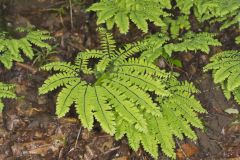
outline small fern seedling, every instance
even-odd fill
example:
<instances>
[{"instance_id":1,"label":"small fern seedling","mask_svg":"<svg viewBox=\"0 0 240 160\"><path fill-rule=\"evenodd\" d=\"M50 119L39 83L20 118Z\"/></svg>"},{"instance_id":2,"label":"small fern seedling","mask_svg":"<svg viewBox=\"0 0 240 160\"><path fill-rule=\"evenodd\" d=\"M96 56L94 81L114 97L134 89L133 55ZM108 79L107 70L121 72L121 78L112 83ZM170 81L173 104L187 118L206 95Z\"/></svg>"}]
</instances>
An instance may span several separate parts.
<instances>
[{"instance_id":1,"label":"small fern seedling","mask_svg":"<svg viewBox=\"0 0 240 160\"><path fill-rule=\"evenodd\" d=\"M224 51L217 54L210 59L211 61L206 67L205 65L204 71L212 70L213 72L213 78L215 83L220 84L227 99L230 99L231 95L231 93L233 94L236 101L240 104L240 68L239 70L240 64L240 51L234 50L230 50L232 51Z\"/></svg>"},{"instance_id":2,"label":"small fern seedling","mask_svg":"<svg viewBox=\"0 0 240 160\"><path fill-rule=\"evenodd\" d=\"M16 98L16 95L13 91L13 90L15 87L14 85L6 84L5 84L1 82L0 83L0 111L2 111L4 106L3 102L2 101L3 98L7 98L14 99Z\"/></svg>"},{"instance_id":3,"label":"small fern seedling","mask_svg":"<svg viewBox=\"0 0 240 160\"><path fill-rule=\"evenodd\" d=\"M54 90L59 87L62 88L57 98L56 113L59 117L63 117L69 110L72 105L75 104L76 111L84 127L90 130L93 128L94 118L98 121L105 132L116 136L117 140L125 135L128 137L130 146L136 151L142 143L145 150L150 153L153 157L157 158L158 154L158 145L160 144L163 151L167 156L174 158L176 157L174 150L175 146L173 138L175 135L182 139L184 135L192 139L196 139L196 136L190 125L200 128L204 128L197 116L197 112L205 112L198 101L191 95L197 91L192 84L186 82L182 83L178 82L172 73L167 73L151 63L149 63L143 59L136 58L136 54L141 52L147 48L140 42L125 45L123 48L116 48L115 42L111 34L100 28L101 50L87 50L78 54L74 63L62 62L53 62L45 65L41 68L48 71L56 71L57 73L49 77L39 89L39 94L44 94ZM99 62L92 66L92 59Z\"/></svg>"},{"instance_id":4,"label":"small fern seedling","mask_svg":"<svg viewBox=\"0 0 240 160\"><path fill-rule=\"evenodd\" d=\"M20 62L24 61L21 55L22 52L27 57L31 59L32 59L34 55L33 46L38 46L36 47L51 49L51 46L44 42L46 40L51 39L48 32L45 31L35 30L32 28L18 28L17 31L22 34L27 34L23 37L18 39L6 36L8 35L3 33L0 37L0 62L9 70L12 66L14 61Z\"/></svg>"}]
</instances>

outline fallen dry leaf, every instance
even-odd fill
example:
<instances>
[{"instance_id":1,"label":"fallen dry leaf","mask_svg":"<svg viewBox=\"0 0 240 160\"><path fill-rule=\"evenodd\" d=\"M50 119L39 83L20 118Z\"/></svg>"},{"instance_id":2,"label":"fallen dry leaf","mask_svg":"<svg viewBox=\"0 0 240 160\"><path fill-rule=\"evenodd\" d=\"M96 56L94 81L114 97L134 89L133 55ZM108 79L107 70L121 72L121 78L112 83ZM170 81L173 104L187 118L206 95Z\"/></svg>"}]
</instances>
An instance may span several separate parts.
<instances>
[{"instance_id":1,"label":"fallen dry leaf","mask_svg":"<svg viewBox=\"0 0 240 160\"><path fill-rule=\"evenodd\" d=\"M182 146L178 149L177 150L176 154L178 159L181 160L185 160L185 159L190 157L199 152L198 148L195 146L191 144L185 143L187 144L180 145Z\"/></svg>"}]
</instances>

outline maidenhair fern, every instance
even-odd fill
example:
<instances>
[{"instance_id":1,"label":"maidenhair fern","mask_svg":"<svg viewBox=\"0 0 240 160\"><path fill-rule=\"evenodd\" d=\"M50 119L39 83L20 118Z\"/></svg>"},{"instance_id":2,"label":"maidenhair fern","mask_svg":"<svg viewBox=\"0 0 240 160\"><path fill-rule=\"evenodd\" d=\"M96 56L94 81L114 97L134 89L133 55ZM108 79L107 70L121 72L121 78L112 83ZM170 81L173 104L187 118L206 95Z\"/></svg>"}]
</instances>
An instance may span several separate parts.
<instances>
[{"instance_id":1,"label":"maidenhair fern","mask_svg":"<svg viewBox=\"0 0 240 160\"><path fill-rule=\"evenodd\" d=\"M194 13L197 18L200 22L202 22L206 20L211 20L212 22L219 21L217 22L222 22L222 24L220 29L224 29L227 28L232 25L240 22L240 1L238 0L198 0L196 1L192 1L194 4Z\"/></svg>"},{"instance_id":2,"label":"maidenhair fern","mask_svg":"<svg viewBox=\"0 0 240 160\"><path fill-rule=\"evenodd\" d=\"M218 46L222 44L218 41L218 40L214 38L215 34L205 32L199 33L187 32L184 36L173 39L171 39L168 35L159 33L151 36L145 40L145 45L149 48L142 54L142 58L143 57L149 61L153 61L160 56L166 55L169 57L175 52L180 52L195 51L193 52L200 51L205 53L209 53L210 49L210 46Z\"/></svg>"},{"instance_id":3,"label":"maidenhair fern","mask_svg":"<svg viewBox=\"0 0 240 160\"><path fill-rule=\"evenodd\" d=\"M240 51L233 50L231 51L225 51L217 54L211 58L211 63L208 64L204 69L205 71L212 70L213 72L213 78L215 83L221 84L221 86L227 99L231 98L231 93L233 94L236 101L240 104L240 56Z\"/></svg>"},{"instance_id":4,"label":"maidenhair fern","mask_svg":"<svg viewBox=\"0 0 240 160\"><path fill-rule=\"evenodd\" d=\"M112 35L107 32L103 29L99 29L101 41L101 50L87 50L78 54L74 63L64 62L53 62L45 65L41 68L48 71L52 70L57 72L46 80L43 85L39 90L40 94L45 94L59 87L62 88L57 98L56 113L59 117L63 116L69 111L70 107L74 104L83 126L90 130L93 128L94 118L98 121L105 132L116 136L117 140L125 135L128 137L130 146L135 150L139 148L141 143L146 151L156 158L158 157L158 145L160 145L164 153L168 156L174 158L176 157L174 150L175 146L174 139L175 136L183 140L183 135L195 140L196 136L191 127L204 128L201 122L196 114L205 112L198 101L193 96L197 91L192 84L186 82L180 83L172 73L168 73L160 69L156 66L140 58L136 58L136 54L146 49L146 46L139 42L132 44L128 44L121 48L116 48ZM94 66L90 65L92 60L99 61Z\"/></svg>"},{"instance_id":5,"label":"maidenhair fern","mask_svg":"<svg viewBox=\"0 0 240 160\"><path fill-rule=\"evenodd\" d=\"M33 48L32 50L33 45L38 47L50 49L52 47L43 41L51 38L48 32L44 31L36 30L28 28L26 29L22 28L18 28L17 30L19 34L27 34L23 37L18 39L17 38L13 38L8 36L7 33L1 34L0 39L0 61L6 68L10 69L12 66L14 61L22 62L23 60L21 53L24 53L28 58L32 59L34 55L34 53Z\"/></svg>"},{"instance_id":6,"label":"maidenhair fern","mask_svg":"<svg viewBox=\"0 0 240 160\"><path fill-rule=\"evenodd\" d=\"M0 111L2 111L4 106L3 102L2 101L3 98L8 98L12 99L16 98L16 95L13 91L13 90L15 86L13 85L7 84L3 84L5 83L0 82Z\"/></svg>"},{"instance_id":7,"label":"maidenhair fern","mask_svg":"<svg viewBox=\"0 0 240 160\"><path fill-rule=\"evenodd\" d=\"M100 2L95 3L87 10L97 12L98 19L97 24L107 23L108 29L112 29L115 23L119 29L121 33L127 33L129 29L129 22L131 21L136 24L136 26L144 32L148 32L148 21L154 22L155 25L165 28L167 23L172 25L173 27L171 28L173 33L183 27L189 27L187 21L192 9L195 16L199 22L209 21L212 22L221 22L222 24L220 29L224 29L230 26L240 22L240 0L175 0L177 1L171 0L100 0ZM174 18L174 16L177 12L179 16L180 14L179 19ZM167 19L163 18L167 16Z\"/></svg>"},{"instance_id":8,"label":"maidenhair fern","mask_svg":"<svg viewBox=\"0 0 240 160\"><path fill-rule=\"evenodd\" d=\"M144 32L148 32L148 21L152 21L155 25L160 26L164 26L164 22L163 24L161 17L165 17L169 14L162 10L166 8L170 9L171 7L170 1L168 0L162 1L164 0L101 0L101 1L92 5L88 10L89 11L96 11L98 16L97 24L99 24L106 23L108 28L108 29L112 29L115 23L119 29L121 33L127 33L129 29L129 22L130 20L140 29Z\"/></svg>"},{"instance_id":9,"label":"maidenhair fern","mask_svg":"<svg viewBox=\"0 0 240 160\"><path fill-rule=\"evenodd\" d=\"M184 15L185 16L179 16L175 19L174 19L170 17L165 17L163 20L166 25L162 27L162 32L166 34L168 34L173 38L177 38L181 32L182 31L189 30L191 27L191 25L189 21L188 16Z\"/></svg>"},{"instance_id":10,"label":"maidenhair fern","mask_svg":"<svg viewBox=\"0 0 240 160\"><path fill-rule=\"evenodd\" d=\"M176 5L184 15L190 15L191 11L192 8L194 12L194 14L199 22L203 22L207 20L211 22L220 22L222 23L220 29L224 29L227 28L232 25L240 22L240 13L239 15L240 9L240 1L238 0L176 0Z\"/></svg>"}]
</instances>

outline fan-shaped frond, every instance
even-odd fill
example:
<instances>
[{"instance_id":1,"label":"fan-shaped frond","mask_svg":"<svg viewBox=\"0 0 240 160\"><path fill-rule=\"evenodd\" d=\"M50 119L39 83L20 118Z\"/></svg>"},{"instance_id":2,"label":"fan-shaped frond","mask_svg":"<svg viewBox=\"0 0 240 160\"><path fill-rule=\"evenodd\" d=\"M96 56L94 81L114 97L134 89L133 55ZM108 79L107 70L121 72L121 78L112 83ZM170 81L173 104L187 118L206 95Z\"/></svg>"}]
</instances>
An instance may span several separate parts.
<instances>
[{"instance_id":1,"label":"fan-shaped frond","mask_svg":"<svg viewBox=\"0 0 240 160\"><path fill-rule=\"evenodd\" d=\"M33 46L34 45L38 47L44 48L51 49L51 46L44 41L50 39L51 39L48 32L37 30L30 29L28 30L21 29L17 29L18 31L27 33L26 34L26 36L19 39L10 38L5 36L1 36L0 39L0 54L1 52L0 62L8 69L10 69L12 67L13 63L13 61L17 61L22 62L23 60L23 58L21 56L21 52L25 54L28 58L32 59L34 55Z\"/></svg>"}]
</instances>

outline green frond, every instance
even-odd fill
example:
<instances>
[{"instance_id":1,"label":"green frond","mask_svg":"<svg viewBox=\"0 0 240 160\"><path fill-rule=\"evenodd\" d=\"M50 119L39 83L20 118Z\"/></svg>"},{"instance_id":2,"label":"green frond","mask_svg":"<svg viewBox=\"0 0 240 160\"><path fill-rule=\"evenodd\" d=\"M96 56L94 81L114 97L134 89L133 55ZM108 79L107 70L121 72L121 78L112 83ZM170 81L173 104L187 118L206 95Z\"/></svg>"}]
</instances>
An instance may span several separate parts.
<instances>
[{"instance_id":1,"label":"green frond","mask_svg":"<svg viewBox=\"0 0 240 160\"><path fill-rule=\"evenodd\" d=\"M121 81L119 80L113 79L110 81L105 81L108 82L117 89L121 92L129 96L127 97L131 99L129 100L136 104L136 106L140 105L141 109L143 109L148 113L150 113L155 116L161 116L161 113L158 108L157 108L155 103L153 103L153 102L149 95L147 94L139 88L134 86L131 86L132 84L128 82Z\"/></svg>"},{"instance_id":2,"label":"green frond","mask_svg":"<svg viewBox=\"0 0 240 160\"><path fill-rule=\"evenodd\" d=\"M98 72L102 72L105 71L109 64L110 64L111 60L112 59L101 59L100 61L96 66Z\"/></svg>"},{"instance_id":3,"label":"green frond","mask_svg":"<svg viewBox=\"0 0 240 160\"><path fill-rule=\"evenodd\" d=\"M0 61L7 69L11 69L11 68L13 64L13 62L15 58L10 54L9 53L9 52L4 53L6 54L0 55Z\"/></svg>"},{"instance_id":4,"label":"green frond","mask_svg":"<svg viewBox=\"0 0 240 160\"><path fill-rule=\"evenodd\" d=\"M91 68L88 67L89 61L92 58L101 58L105 57L104 51L103 53L101 50L87 50L84 52L82 52L78 54L75 60L75 65L77 68L77 69L81 70L86 74L91 74L93 72Z\"/></svg>"},{"instance_id":5,"label":"green frond","mask_svg":"<svg viewBox=\"0 0 240 160\"><path fill-rule=\"evenodd\" d=\"M218 40L214 38L215 34L203 32L199 33L188 32L181 37L174 38L172 34L172 38L166 34L158 33L143 40L142 45L146 47L146 48L141 56L141 58L145 59L148 62L154 62L157 58L161 56L167 59L171 59L171 55L176 52L201 51L205 53L209 53L210 49L210 46L218 46L222 44L218 41Z\"/></svg>"},{"instance_id":6,"label":"green frond","mask_svg":"<svg viewBox=\"0 0 240 160\"><path fill-rule=\"evenodd\" d=\"M58 74L54 74L54 75L49 77L39 89L39 94L44 94L54 90L59 87L65 86L69 84L70 83L72 83L80 80L80 78L76 77L74 74L70 73L56 73Z\"/></svg>"},{"instance_id":7,"label":"green frond","mask_svg":"<svg viewBox=\"0 0 240 160\"><path fill-rule=\"evenodd\" d=\"M56 115L57 113L58 117L63 117L69 111L70 107L75 101L76 97L78 97L79 93L79 89L78 91L79 85L83 85L79 79L78 81L71 83L68 84L62 89L57 98L56 111Z\"/></svg>"},{"instance_id":8,"label":"green frond","mask_svg":"<svg viewBox=\"0 0 240 160\"><path fill-rule=\"evenodd\" d=\"M239 0L194 0L196 1L188 0L177 0L176 6L180 9L180 11L186 15L190 15L191 11L192 8L194 12L194 14L199 22L203 22L208 20L211 22L209 23L217 22L221 22L221 25L220 30L230 27L230 26L238 23L239 21L239 13L240 9Z\"/></svg>"},{"instance_id":9,"label":"green frond","mask_svg":"<svg viewBox=\"0 0 240 160\"><path fill-rule=\"evenodd\" d=\"M240 87L236 89L233 91L234 98L237 103L240 104Z\"/></svg>"},{"instance_id":10,"label":"green frond","mask_svg":"<svg viewBox=\"0 0 240 160\"><path fill-rule=\"evenodd\" d=\"M235 40L236 44L240 44L240 36L239 36L235 38Z\"/></svg>"},{"instance_id":11,"label":"green frond","mask_svg":"<svg viewBox=\"0 0 240 160\"><path fill-rule=\"evenodd\" d=\"M9 84L5 84L1 82L0 83L0 113L3 109L4 105L2 101L2 99L6 98L15 99L17 97L15 93L13 91L15 87L14 85Z\"/></svg>"},{"instance_id":12,"label":"green frond","mask_svg":"<svg viewBox=\"0 0 240 160\"><path fill-rule=\"evenodd\" d=\"M32 49L32 45L30 44L26 38L23 38L17 41L17 42L19 46L19 48L24 52L22 53L26 53L24 54L31 59L33 58L34 54ZM15 53L17 53L16 51Z\"/></svg>"},{"instance_id":13,"label":"green frond","mask_svg":"<svg viewBox=\"0 0 240 160\"><path fill-rule=\"evenodd\" d=\"M98 28L99 33L100 37L101 47L103 53L106 54L107 54L108 58L112 58L110 57L114 56L115 52L116 45L115 45L116 43L114 39L113 38L112 34L108 33L104 28Z\"/></svg>"},{"instance_id":14,"label":"green frond","mask_svg":"<svg viewBox=\"0 0 240 160\"><path fill-rule=\"evenodd\" d=\"M228 99L229 97L230 99L230 94L231 92L235 93L232 95L237 95L238 97L238 93L240 85L240 69L239 71L240 63L240 52L236 50L231 50L233 51L224 51L217 54L210 59L210 63L204 67L204 71L212 70L213 72L213 74L214 82L217 83L221 84L223 90ZM238 102L238 98L235 97L235 98Z\"/></svg>"},{"instance_id":15,"label":"green frond","mask_svg":"<svg viewBox=\"0 0 240 160\"><path fill-rule=\"evenodd\" d=\"M136 24L136 26L144 32L147 33L148 29L148 25L147 20L144 14L145 13L143 13L140 11L134 11L130 13L130 18L132 22Z\"/></svg>"},{"instance_id":16,"label":"green frond","mask_svg":"<svg viewBox=\"0 0 240 160\"><path fill-rule=\"evenodd\" d=\"M129 57L131 57L135 54L139 52L141 52L145 50L146 48L147 50L147 46L145 44L144 46L142 42L137 42L132 44L127 44L123 47L125 48L120 48L118 52L117 50L118 58L117 56L116 61L119 60L119 61L124 60Z\"/></svg>"},{"instance_id":17,"label":"green frond","mask_svg":"<svg viewBox=\"0 0 240 160\"><path fill-rule=\"evenodd\" d=\"M104 97L103 93L104 93L101 88L101 87L96 86L90 89L94 90L91 92L95 92L91 95L95 98L94 102L93 100L90 105L94 106L93 107L94 113L94 115L98 121L99 121L102 128L108 133L112 135L115 133L115 118L113 113L111 109L113 109L107 101L106 97Z\"/></svg>"},{"instance_id":18,"label":"green frond","mask_svg":"<svg viewBox=\"0 0 240 160\"><path fill-rule=\"evenodd\" d=\"M114 107L116 111L122 119L126 120L129 124L134 124L136 128L137 129L143 131L146 126L147 125L145 120L140 112L140 111L136 106L134 102L128 101L128 97L126 97L126 95L121 93L120 91L116 90L116 88L112 86L106 84L102 86L105 92L106 97L109 99L109 103Z\"/></svg>"},{"instance_id":19,"label":"green frond","mask_svg":"<svg viewBox=\"0 0 240 160\"><path fill-rule=\"evenodd\" d=\"M169 74L162 70L161 70L156 66L151 63L150 63L143 59L131 58L129 58L129 59L118 64L119 63L116 63L116 67L119 71L123 71L123 72L127 71L134 72L144 73L150 75L156 76L160 78L166 78L170 75Z\"/></svg>"},{"instance_id":20,"label":"green frond","mask_svg":"<svg viewBox=\"0 0 240 160\"><path fill-rule=\"evenodd\" d=\"M222 44L216 39L214 39L215 34L208 33L204 32L196 34L190 32L183 37L183 41L178 43L170 43L165 45L164 48L164 49L168 55L170 55L174 52L182 52L191 51L195 51L195 52L199 50L205 53L209 53L210 49L209 46L218 46Z\"/></svg>"},{"instance_id":21,"label":"green frond","mask_svg":"<svg viewBox=\"0 0 240 160\"><path fill-rule=\"evenodd\" d=\"M27 35L19 39L12 38L5 35L0 37L0 51L1 55L0 58L0 62L9 70L12 66L14 61L23 62L23 58L21 57L21 53L25 54L28 58L32 59L34 56L33 45L38 46L36 47L51 49L51 46L44 41L50 39L51 39L48 32L44 31L37 30L31 29L19 29L18 27L17 31L19 32L23 32Z\"/></svg>"},{"instance_id":22,"label":"green frond","mask_svg":"<svg viewBox=\"0 0 240 160\"><path fill-rule=\"evenodd\" d=\"M168 15L168 13L164 11L164 7L169 9L171 5L169 0L165 2L161 1L154 1L144 0L140 1L130 0L120 0L106 1L102 0L99 2L95 3L86 10L89 11L93 11L97 12L98 19L97 20L97 24L107 23L108 29L112 29L114 25L115 24L116 24L120 31L120 32L125 34L128 32L129 28L129 23L130 19L139 29L146 33L148 30L148 21L152 21L155 25L159 26L163 26L164 24L160 17L164 17Z\"/></svg>"},{"instance_id":23,"label":"green frond","mask_svg":"<svg viewBox=\"0 0 240 160\"><path fill-rule=\"evenodd\" d=\"M180 8L181 12L188 15L190 14L190 10L193 6L194 5L194 1L190 0L176 0L177 4L177 7Z\"/></svg>"},{"instance_id":24,"label":"green frond","mask_svg":"<svg viewBox=\"0 0 240 160\"><path fill-rule=\"evenodd\" d=\"M181 32L185 30L189 30L191 27L190 21L189 20L189 16L187 15L181 15L176 18L168 17L164 18L163 20L166 25L162 27L162 32L166 34L171 36L173 38L177 38Z\"/></svg>"},{"instance_id":25,"label":"green frond","mask_svg":"<svg viewBox=\"0 0 240 160\"><path fill-rule=\"evenodd\" d=\"M43 42L46 40L52 39L51 35L50 37L49 34L49 33L44 31L36 30L32 31L31 31L27 34L26 39L33 44L41 48L45 48L49 50L51 50L51 46L47 43Z\"/></svg>"},{"instance_id":26,"label":"green frond","mask_svg":"<svg viewBox=\"0 0 240 160\"><path fill-rule=\"evenodd\" d=\"M116 24L120 30L120 32L126 34L128 32L129 28L129 19L126 12L120 12L116 14L114 20L116 23Z\"/></svg>"},{"instance_id":27,"label":"green frond","mask_svg":"<svg viewBox=\"0 0 240 160\"><path fill-rule=\"evenodd\" d=\"M48 71L56 71L68 73L72 74L76 76L79 74L79 70L75 65L71 65L71 63L67 62L51 62L53 63L49 63L41 67L41 69Z\"/></svg>"},{"instance_id":28,"label":"green frond","mask_svg":"<svg viewBox=\"0 0 240 160\"><path fill-rule=\"evenodd\" d=\"M92 129L94 120L93 115L93 106L91 104L92 101L95 101L95 98L93 97L91 92L89 92L89 87L91 86L85 85L84 86L80 86L78 89L78 96L74 98L76 98L76 111L79 116L79 118L81 121L83 126L88 129L90 130Z\"/></svg>"},{"instance_id":29,"label":"green frond","mask_svg":"<svg viewBox=\"0 0 240 160\"><path fill-rule=\"evenodd\" d=\"M146 91L152 91L156 93L156 94L160 96L164 96L169 95L169 92L165 89L165 85L159 81L154 79L153 77L143 73L141 74L140 74L136 72L129 72L131 71L121 72L120 71L116 73L111 74L113 75L111 76L117 77L123 81L126 82L130 81L129 82L129 83L137 85L137 86Z\"/></svg>"}]
</instances>

